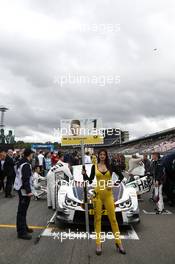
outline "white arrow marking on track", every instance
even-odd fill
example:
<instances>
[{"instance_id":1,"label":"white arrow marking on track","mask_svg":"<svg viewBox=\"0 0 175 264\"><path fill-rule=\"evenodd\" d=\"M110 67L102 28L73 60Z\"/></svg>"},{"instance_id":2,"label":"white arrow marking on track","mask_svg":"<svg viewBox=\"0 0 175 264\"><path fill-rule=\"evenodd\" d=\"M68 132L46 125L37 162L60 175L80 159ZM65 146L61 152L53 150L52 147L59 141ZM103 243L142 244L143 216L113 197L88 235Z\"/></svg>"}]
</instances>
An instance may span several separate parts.
<instances>
[{"instance_id":1,"label":"white arrow marking on track","mask_svg":"<svg viewBox=\"0 0 175 264\"><path fill-rule=\"evenodd\" d=\"M143 211L144 213L148 215L156 215L156 214L155 210L154 212L151 212L144 210ZM166 211L160 214L157 215L170 215L173 213L168 210L166 210Z\"/></svg>"}]
</instances>

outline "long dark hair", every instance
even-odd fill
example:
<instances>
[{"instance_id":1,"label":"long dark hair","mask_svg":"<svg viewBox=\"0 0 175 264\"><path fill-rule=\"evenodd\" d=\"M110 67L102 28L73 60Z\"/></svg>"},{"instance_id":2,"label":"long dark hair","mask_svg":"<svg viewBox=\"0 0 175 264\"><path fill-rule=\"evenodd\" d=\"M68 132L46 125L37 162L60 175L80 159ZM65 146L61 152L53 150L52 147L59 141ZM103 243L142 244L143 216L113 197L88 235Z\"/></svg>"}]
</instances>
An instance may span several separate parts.
<instances>
[{"instance_id":1,"label":"long dark hair","mask_svg":"<svg viewBox=\"0 0 175 264\"><path fill-rule=\"evenodd\" d=\"M107 168L107 169L111 171L110 162L107 150L105 149L100 149L98 152L97 163L101 162L100 161L100 158L99 157L101 152L104 152L106 155L105 164Z\"/></svg>"}]
</instances>

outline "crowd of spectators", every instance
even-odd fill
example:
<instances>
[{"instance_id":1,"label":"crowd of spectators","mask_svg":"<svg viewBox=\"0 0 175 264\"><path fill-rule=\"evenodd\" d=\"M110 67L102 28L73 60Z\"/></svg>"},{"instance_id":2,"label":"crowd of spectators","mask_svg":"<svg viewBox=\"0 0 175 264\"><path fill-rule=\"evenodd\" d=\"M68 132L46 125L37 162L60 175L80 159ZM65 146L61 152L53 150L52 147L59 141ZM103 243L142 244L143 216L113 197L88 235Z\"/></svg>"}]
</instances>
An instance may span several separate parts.
<instances>
[{"instance_id":1,"label":"crowd of spectators","mask_svg":"<svg viewBox=\"0 0 175 264\"><path fill-rule=\"evenodd\" d=\"M39 150L41 151L35 151L31 163L33 171L36 173L36 167L37 169L37 173L44 177L46 176L51 167L55 165L64 154L64 162L69 163L70 166L77 165L81 165L82 161L81 152L79 151L63 151L52 152ZM1 148L0 153L0 192L4 191L5 197L8 198L12 198L13 196L12 194L13 186L16 174L16 167L19 162L23 157L24 150L16 150L14 151L10 149L7 152ZM129 160L121 153L115 153L109 152L109 157L111 164L115 165L122 171L128 171L130 177L137 166L138 166L141 161L145 167L145 175L151 174L151 160L149 160L147 154L145 153L142 158L138 157L133 154ZM175 179L174 174L166 173L172 177L169 177L164 185L167 194L171 193L175 191ZM91 154L86 151L84 159L85 164L91 163L96 165L97 161L97 157L96 153ZM174 159L171 161L170 168L175 160L174 153ZM158 153L157 149L154 148L154 152ZM174 203L174 200L171 199L171 202ZM160 142L159 141L159 146L162 146ZM168 160L164 165L168 164ZM173 138L171 143L174 143Z\"/></svg>"},{"instance_id":2,"label":"crowd of spectators","mask_svg":"<svg viewBox=\"0 0 175 264\"><path fill-rule=\"evenodd\" d=\"M171 150L175 149L175 137L173 134L172 136L168 136L160 139L147 139L136 142L125 144L122 146L116 146L115 149L113 147L112 151L116 151L120 152L124 154L130 154L132 155L134 153L147 153L158 152L163 154Z\"/></svg>"},{"instance_id":3,"label":"crowd of spectators","mask_svg":"<svg viewBox=\"0 0 175 264\"><path fill-rule=\"evenodd\" d=\"M4 191L5 193L5 197L7 198L11 198L13 197L12 192L14 182L16 174L17 165L24 155L24 149L18 149L14 151L10 149L7 151L1 148L0 153L0 191ZM56 151L52 152L40 150L34 152L33 157L31 164L34 173L35 171L39 169L39 172L41 176L45 177L52 166L53 166L58 162L61 157L63 152L61 151ZM80 152L76 151L65 151L64 154L64 162L68 163L71 165L70 166L83 164L82 163L82 158ZM94 155L90 155L90 153L86 151L85 156L85 164L90 163L96 163L96 156Z\"/></svg>"}]
</instances>

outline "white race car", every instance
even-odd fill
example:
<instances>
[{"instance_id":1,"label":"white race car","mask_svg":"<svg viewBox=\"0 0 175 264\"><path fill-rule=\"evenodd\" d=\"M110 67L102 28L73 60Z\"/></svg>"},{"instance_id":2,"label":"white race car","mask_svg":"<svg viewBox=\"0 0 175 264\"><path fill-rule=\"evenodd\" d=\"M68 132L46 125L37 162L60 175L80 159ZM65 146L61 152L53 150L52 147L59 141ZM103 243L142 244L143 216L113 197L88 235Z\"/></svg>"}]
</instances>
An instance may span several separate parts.
<instances>
[{"instance_id":1,"label":"white race car","mask_svg":"<svg viewBox=\"0 0 175 264\"><path fill-rule=\"evenodd\" d=\"M82 165L73 166L73 172L74 180L70 182L62 181L59 185L57 201L57 212L56 217L59 222L74 223L78 224L85 223L85 215L84 194L84 190L83 177L81 173L82 169ZM138 200L137 195L138 189L141 184L142 180L139 178L133 182L127 183L122 182L117 184L113 188L114 201L116 216L119 224L127 224L136 223L140 221L139 212ZM96 179L94 179L93 183L87 186L87 194L88 200L89 216L90 224L93 224L93 218L94 212L92 200L94 186L96 186ZM144 184L142 184L142 193L148 191L148 184L146 184L146 178L144 178ZM103 207L103 213L104 222L108 223L107 211ZM87 174L90 175L92 164L87 164L86 167ZM112 179L115 183L117 175L113 174Z\"/></svg>"}]
</instances>

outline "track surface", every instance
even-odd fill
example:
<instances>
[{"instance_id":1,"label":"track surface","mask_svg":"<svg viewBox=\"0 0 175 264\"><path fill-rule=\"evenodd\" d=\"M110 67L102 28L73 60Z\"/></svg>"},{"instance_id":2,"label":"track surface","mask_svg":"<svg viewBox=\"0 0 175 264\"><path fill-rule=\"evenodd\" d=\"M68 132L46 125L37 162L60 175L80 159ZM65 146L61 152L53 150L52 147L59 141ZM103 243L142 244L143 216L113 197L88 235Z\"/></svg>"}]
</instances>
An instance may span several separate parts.
<instances>
[{"instance_id":1,"label":"track surface","mask_svg":"<svg viewBox=\"0 0 175 264\"><path fill-rule=\"evenodd\" d=\"M95 240L89 241L89 251L87 240L83 239L78 239L71 240L67 238L62 241L58 236L62 232L69 232L69 226L60 226L56 227L52 223L41 238L38 244L34 244L35 239L44 229L48 221L53 215L53 211L47 209L46 200L40 200L36 201L32 200L28 213L28 224L35 229L32 240L28 241L17 239L15 226L17 205L18 201L17 197L10 199L5 199L2 191L0 194L0 264L50 264L63 263L67 264L92 263L96 264L100 263L141 264L175 264L175 208L165 207L173 214L161 215L154 215L154 204L149 201L149 193L143 196L143 201L139 202L141 214L141 223L137 225L132 226L127 229L122 228L121 231L123 242L127 252L125 256L118 254L115 249L113 240L107 239L103 245L103 253L100 257L95 255ZM84 231L84 227L75 226L71 227L71 231L79 232Z\"/></svg>"}]
</instances>

